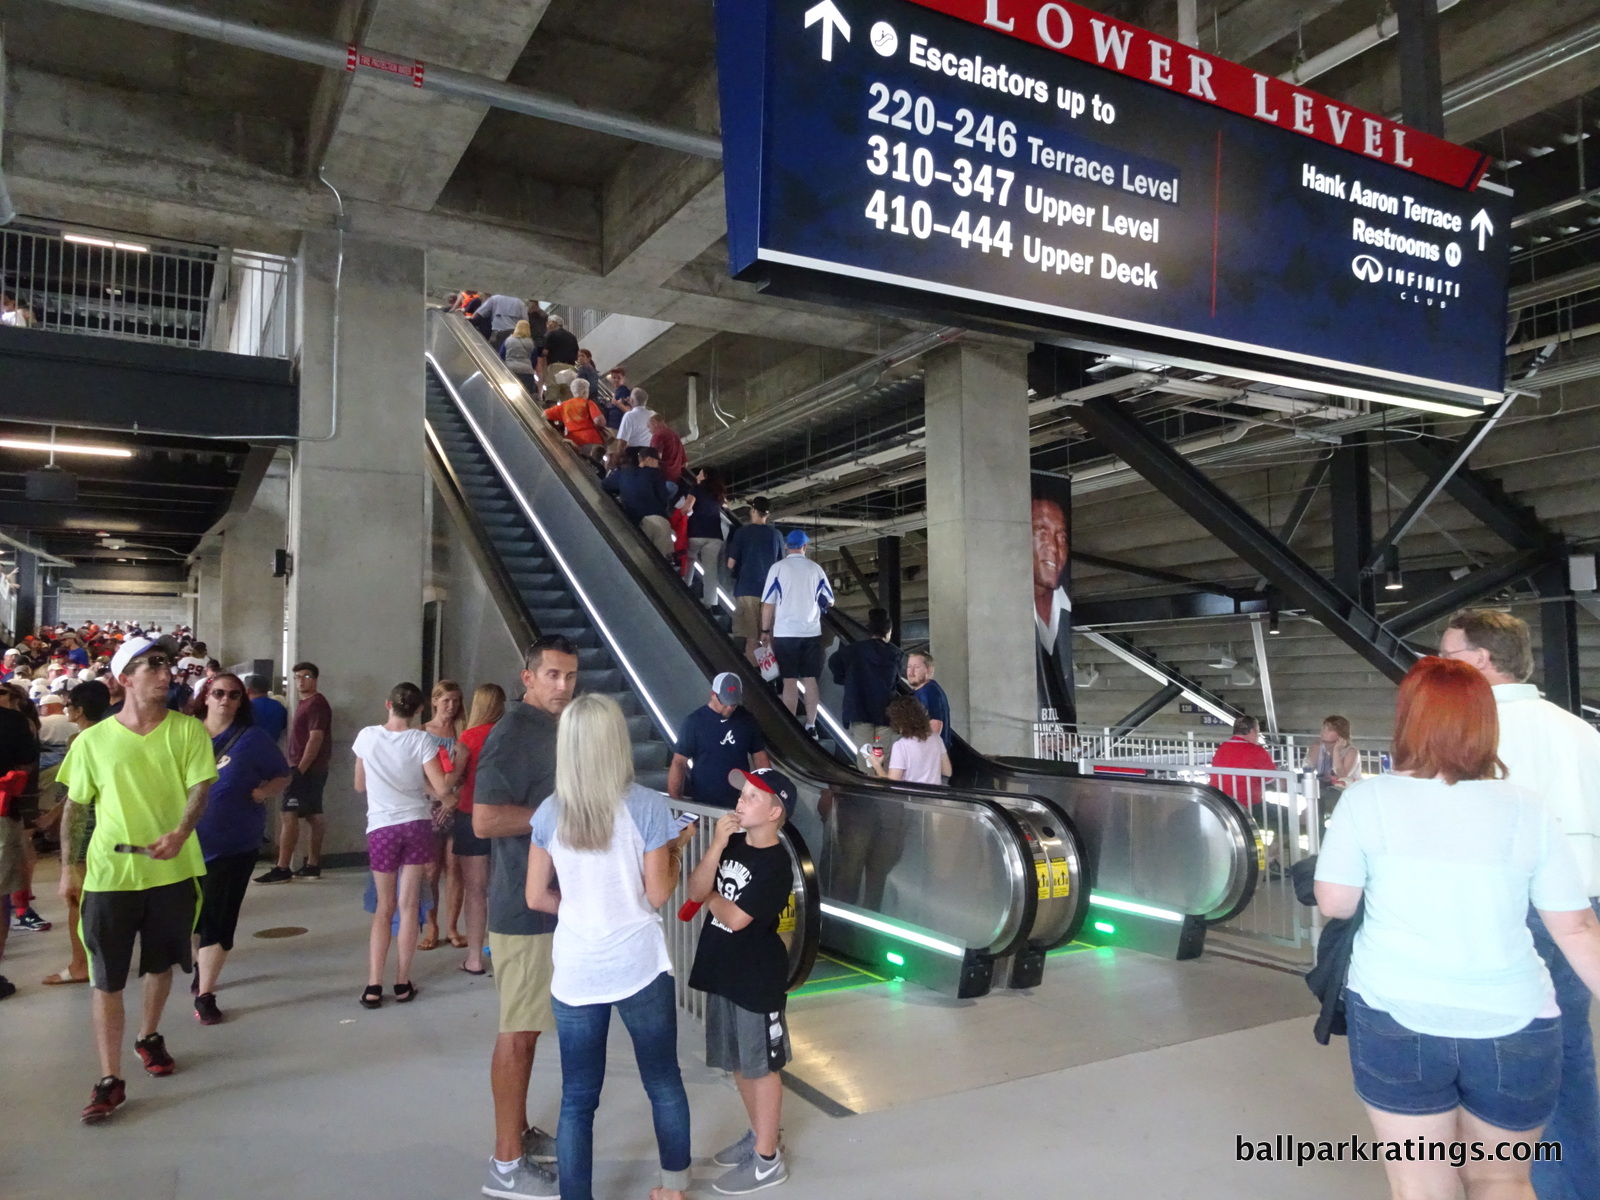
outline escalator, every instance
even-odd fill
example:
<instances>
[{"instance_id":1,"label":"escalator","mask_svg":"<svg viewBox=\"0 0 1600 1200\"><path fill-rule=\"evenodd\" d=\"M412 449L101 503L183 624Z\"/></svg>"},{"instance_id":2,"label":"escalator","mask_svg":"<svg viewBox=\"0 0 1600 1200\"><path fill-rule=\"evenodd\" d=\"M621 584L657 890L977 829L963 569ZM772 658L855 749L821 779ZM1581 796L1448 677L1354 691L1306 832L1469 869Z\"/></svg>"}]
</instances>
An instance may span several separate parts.
<instances>
[{"instance_id":1,"label":"escalator","mask_svg":"<svg viewBox=\"0 0 1600 1200\"><path fill-rule=\"evenodd\" d=\"M427 328L427 439L430 472L513 637L563 633L580 647L580 688L612 694L627 714L640 781L662 789L678 725L708 699L710 679L727 670L745 679L745 706L760 724L771 756L800 791L791 832L815 853L821 944L891 974L961 997L982 995L995 985L1032 986L1041 977L1045 953L1073 939L1089 913L1084 858L1071 818L1049 799L1011 791L921 786L868 779L840 764L802 731L724 632L602 489L588 465L571 452L481 338L459 317L431 310Z\"/></svg>"},{"instance_id":2,"label":"escalator","mask_svg":"<svg viewBox=\"0 0 1600 1200\"><path fill-rule=\"evenodd\" d=\"M952 784L1048 798L1071 817L1083 843L1092 906L1080 939L1095 944L1128 946L1179 959L1199 956L1207 927L1232 919L1249 905L1265 866L1265 852L1257 826L1229 796L1205 783L1153 779L1136 770L1110 775L1080 775L1076 765L1028 758L995 758L984 755L956 735L951 750ZM837 609L826 618L833 635L849 642L867 636L864 627ZM830 699L830 679L823 685L823 701Z\"/></svg>"}]
</instances>

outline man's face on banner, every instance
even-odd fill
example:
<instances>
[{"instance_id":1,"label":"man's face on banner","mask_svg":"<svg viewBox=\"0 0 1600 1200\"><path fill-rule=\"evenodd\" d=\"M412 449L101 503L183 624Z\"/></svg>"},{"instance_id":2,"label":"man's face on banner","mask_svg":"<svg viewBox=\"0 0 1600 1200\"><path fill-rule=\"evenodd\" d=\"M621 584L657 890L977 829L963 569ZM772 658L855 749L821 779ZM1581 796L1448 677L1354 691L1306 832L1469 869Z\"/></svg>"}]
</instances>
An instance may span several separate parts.
<instances>
[{"instance_id":1,"label":"man's face on banner","mask_svg":"<svg viewBox=\"0 0 1600 1200\"><path fill-rule=\"evenodd\" d=\"M1031 507L1032 524L1034 587L1041 590L1053 591L1058 587L1068 562L1068 545L1066 519L1060 506L1056 501L1048 499L1033 499Z\"/></svg>"}]
</instances>

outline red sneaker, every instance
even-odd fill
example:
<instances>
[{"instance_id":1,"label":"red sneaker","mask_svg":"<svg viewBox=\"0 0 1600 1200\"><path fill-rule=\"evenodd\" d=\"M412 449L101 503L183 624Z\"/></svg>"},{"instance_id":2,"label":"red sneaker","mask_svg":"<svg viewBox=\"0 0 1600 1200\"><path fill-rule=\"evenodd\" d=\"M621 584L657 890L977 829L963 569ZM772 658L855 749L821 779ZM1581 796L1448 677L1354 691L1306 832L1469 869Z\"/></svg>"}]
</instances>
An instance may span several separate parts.
<instances>
[{"instance_id":1,"label":"red sneaker","mask_svg":"<svg viewBox=\"0 0 1600 1200\"><path fill-rule=\"evenodd\" d=\"M81 1121L86 1124L93 1124L105 1121L125 1102L125 1084L122 1079L112 1076L108 1076L101 1079L94 1087L90 1102L81 1111Z\"/></svg>"},{"instance_id":2,"label":"red sneaker","mask_svg":"<svg viewBox=\"0 0 1600 1200\"><path fill-rule=\"evenodd\" d=\"M135 1049L141 1059L145 1069L150 1075L161 1077L171 1075L175 1069L175 1062L166 1049L163 1037L158 1033L154 1033L136 1042Z\"/></svg>"}]
</instances>

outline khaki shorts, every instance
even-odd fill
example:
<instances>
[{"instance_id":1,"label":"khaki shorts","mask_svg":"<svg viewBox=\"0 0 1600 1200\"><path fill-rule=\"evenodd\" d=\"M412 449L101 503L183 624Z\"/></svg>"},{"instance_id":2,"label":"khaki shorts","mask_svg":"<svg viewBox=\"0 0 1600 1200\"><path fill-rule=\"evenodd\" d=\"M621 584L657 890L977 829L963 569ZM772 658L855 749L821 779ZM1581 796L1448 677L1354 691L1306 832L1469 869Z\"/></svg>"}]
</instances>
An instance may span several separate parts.
<instances>
[{"instance_id":1,"label":"khaki shorts","mask_svg":"<svg viewBox=\"0 0 1600 1200\"><path fill-rule=\"evenodd\" d=\"M491 932L489 936L490 955L500 1004L499 1033L554 1033L556 1028L550 990L553 972L552 934L532 935L504 935Z\"/></svg>"},{"instance_id":2,"label":"khaki shorts","mask_svg":"<svg viewBox=\"0 0 1600 1200\"><path fill-rule=\"evenodd\" d=\"M760 636L761 600L760 596L738 596L736 600L736 608L732 618L731 633L736 638L755 638Z\"/></svg>"}]
</instances>

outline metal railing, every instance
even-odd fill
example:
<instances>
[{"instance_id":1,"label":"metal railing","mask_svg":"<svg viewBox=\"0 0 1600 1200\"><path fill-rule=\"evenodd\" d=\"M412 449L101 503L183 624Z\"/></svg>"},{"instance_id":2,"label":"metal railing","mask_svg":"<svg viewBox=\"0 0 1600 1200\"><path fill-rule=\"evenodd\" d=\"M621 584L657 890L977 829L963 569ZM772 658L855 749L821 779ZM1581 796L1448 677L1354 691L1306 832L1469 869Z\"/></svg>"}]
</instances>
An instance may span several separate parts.
<instances>
[{"instance_id":1,"label":"metal railing","mask_svg":"<svg viewBox=\"0 0 1600 1200\"><path fill-rule=\"evenodd\" d=\"M19 221L0 229L0 289L15 297L20 325L44 330L198 349L218 349L259 356L289 357L293 260L272 255L181 243L110 231L57 226L37 221Z\"/></svg>"},{"instance_id":2,"label":"metal railing","mask_svg":"<svg viewBox=\"0 0 1600 1200\"><path fill-rule=\"evenodd\" d=\"M1289 873L1293 864L1318 853L1323 825L1318 780L1306 770L1226 770L1125 757L1104 759L1084 758L1079 765L1084 773L1095 773L1098 767L1117 771L1142 770L1146 777L1212 785L1230 796L1250 815L1260 836L1258 851L1263 873L1250 902L1241 913L1213 927L1218 931L1267 950L1270 958L1286 958L1309 965L1322 922L1316 910L1298 903Z\"/></svg>"},{"instance_id":3,"label":"metal railing","mask_svg":"<svg viewBox=\"0 0 1600 1200\"><path fill-rule=\"evenodd\" d=\"M1033 728L1034 757L1050 761L1077 762L1087 758L1106 759L1135 759L1172 765L1205 766L1228 735L1219 731L1215 736L1190 732L1165 734L1132 732L1119 735L1109 727L1072 726L1054 722L1035 722ZM1314 758L1319 741L1318 734L1282 733L1264 736L1263 744L1282 770L1301 770ZM1360 757L1362 775L1379 774L1388 769L1389 742L1385 738L1352 738Z\"/></svg>"}]
</instances>

